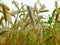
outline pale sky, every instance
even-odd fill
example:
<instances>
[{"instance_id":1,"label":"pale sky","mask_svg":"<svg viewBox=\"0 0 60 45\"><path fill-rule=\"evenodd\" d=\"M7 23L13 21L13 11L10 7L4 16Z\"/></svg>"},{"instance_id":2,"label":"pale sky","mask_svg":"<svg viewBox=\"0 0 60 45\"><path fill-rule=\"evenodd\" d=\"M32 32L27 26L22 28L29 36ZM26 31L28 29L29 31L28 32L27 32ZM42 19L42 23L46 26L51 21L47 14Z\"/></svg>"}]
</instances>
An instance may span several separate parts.
<instances>
[{"instance_id":1,"label":"pale sky","mask_svg":"<svg viewBox=\"0 0 60 45\"><path fill-rule=\"evenodd\" d=\"M46 9L50 10L50 13L54 10L55 6L55 1L57 0L40 0L41 4L45 4L46 8ZM30 6L33 6L34 4L37 0L15 0L16 1L20 4L19 5L21 5L21 3L26 4ZM13 3L12 5L12 2L13 0L0 0L7 5L12 11L12 9L16 10L16 6L15 8ZM58 0L58 3L60 7L59 1L60 3L60 0ZM21 6L19 6L19 7L20 7Z\"/></svg>"},{"instance_id":2,"label":"pale sky","mask_svg":"<svg viewBox=\"0 0 60 45\"><path fill-rule=\"evenodd\" d=\"M57 0L40 0L41 4L45 4L46 8L46 9L51 10L47 13L42 13L45 14L45 16L49 14L51 15L51 14L55 7L55 1ZM33 6L34 4L37 0L15 0L16 1L20 4L19 5L21 5L21 3L26 4L30 6ZM11 11L12 9L16 10L16 6L15 8L14 4L12 4L12 2L13 0L0 0L7 5L10 9ZM58 0L58 4L60 7L60 0ZM21 6L19 6L19 7L20 7Z\"/></svg>"},{"instance_id":3,"label":"pale sky","mask_svg":"<svg viewBox=\"0 0 60 45\"><path fill-rule=\"evenodd\" d=\"M53 9L54 8L54 4L55 0L40 0L41 3L46 5L47 9ZM14 0L17 1L20 5L21 3L26 4L32 6L33 6L33 4L38 0ZM10 7L10 9L14 8L14 7L12 3L13 0L2 0L2 2L3 2Z\"/></svg>"}]
</instances>

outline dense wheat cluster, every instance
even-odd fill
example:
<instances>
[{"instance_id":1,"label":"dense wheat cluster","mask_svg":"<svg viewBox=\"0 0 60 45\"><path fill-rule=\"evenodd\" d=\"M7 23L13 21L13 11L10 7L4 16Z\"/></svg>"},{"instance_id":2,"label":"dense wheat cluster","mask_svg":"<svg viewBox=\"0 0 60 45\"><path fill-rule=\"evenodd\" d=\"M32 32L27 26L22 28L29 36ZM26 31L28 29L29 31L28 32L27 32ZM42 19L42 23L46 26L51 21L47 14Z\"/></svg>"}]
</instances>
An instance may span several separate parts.
<instances>
[{"instance_id":1,"label":"dense wheat cluster","mask_svg":"<svg viewBox=\"0 0 60 45\"><path fill-rule=\"evenodd\" d=\"M10 11L9 7L5 4L4 3L0 3L0 13L4 15L0 18L0 45L60 45L60 35L59 37L60 33L60 19L59 15L60 11L60 7L58 7L58 3L56 0L55 5L55 11L54 9L51 16L47 15L49 16L48 21L43 21L47 19L42 15L40 14L45 12L46 13L50 11L46 9L45 10L45 5L40 3L39 0L37 0L37 1L34 5L33 7L26 5L22 3L21 2L21 7L20 9L15 1L13 1L14 6L15 5L17 9L16 11ZM13 24L12 17L16 19L15 20ZM38 10L37 4L41 5L39 7L39 8Z\"/></svg>"}]
</instances>

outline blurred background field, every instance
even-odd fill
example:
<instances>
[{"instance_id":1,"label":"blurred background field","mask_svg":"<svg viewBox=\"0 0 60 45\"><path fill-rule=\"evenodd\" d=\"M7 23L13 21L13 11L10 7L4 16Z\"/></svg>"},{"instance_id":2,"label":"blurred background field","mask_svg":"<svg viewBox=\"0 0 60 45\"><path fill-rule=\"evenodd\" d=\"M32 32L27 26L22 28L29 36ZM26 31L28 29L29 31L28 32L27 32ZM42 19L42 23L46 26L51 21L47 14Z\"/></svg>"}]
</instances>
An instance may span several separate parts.
<instances>
[{"instance_id":1,"label":"blurred background field","mask_svg":"<svg viewBox=\"0 0 60 45\"><path fill-rule=\"evenodd\" d=\"M53 0L53 1L51 0L47 1L49 0L43 1L45 0L35 0L37 1L31 0L18 0L20 1L16 0L6 0L8 1L4 0L0 0L0 45L60 45L60 7L59 3L60 1L58 0Z\"/></svg>"}]
</instances>

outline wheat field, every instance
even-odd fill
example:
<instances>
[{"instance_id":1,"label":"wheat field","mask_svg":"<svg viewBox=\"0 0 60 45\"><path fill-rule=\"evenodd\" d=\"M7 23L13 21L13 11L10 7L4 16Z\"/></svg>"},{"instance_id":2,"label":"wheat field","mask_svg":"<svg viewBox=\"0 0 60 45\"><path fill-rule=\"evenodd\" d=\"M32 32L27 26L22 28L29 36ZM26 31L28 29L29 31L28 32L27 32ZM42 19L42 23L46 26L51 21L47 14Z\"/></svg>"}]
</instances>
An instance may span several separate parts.
<instances>
[{"instance_id":1,"label":"wheat field","mask_svg":"<svg viewBox=\"0 0 60 45\"><path fill-rule=\"evenodd\" d=\"M39 0L37 0L37 1L34 5L34 7L31 7L27 5L23 5L23 4L22 2L21 7L20 9L15 1L13 1L14 6L15 5L17 9L18 10L11 12L13 11L10 11L9 7L5 4L4 3L0 3L0 13L4 14L3 15L0 19L0 45L60 45L60 35L59 37L60 33L60 16L59 18L60 12L60 7L58 7L58 3L56 0L55 5L55 9L53 11L51 16L47 15L49 16L48 21L44 21L43 19L47 20L46 19L42 14L41 16L41 13L48 12L50 11L46 9L45 10L45 5L44 4L40 6L39 11L37 6L38 2L40 4ZM10 17L14 17L15 19L14 23L12 22L12 18Z\"/></svg>"}]
</instances>

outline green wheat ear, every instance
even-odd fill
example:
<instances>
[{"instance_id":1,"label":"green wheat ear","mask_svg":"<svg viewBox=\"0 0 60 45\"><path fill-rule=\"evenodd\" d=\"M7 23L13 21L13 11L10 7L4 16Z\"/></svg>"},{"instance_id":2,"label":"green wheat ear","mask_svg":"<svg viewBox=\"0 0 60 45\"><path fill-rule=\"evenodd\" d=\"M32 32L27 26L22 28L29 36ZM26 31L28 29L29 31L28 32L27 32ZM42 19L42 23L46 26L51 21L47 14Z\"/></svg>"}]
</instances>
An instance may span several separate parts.
<instances>
[{"instance_id":1,"label":"green wheat ear","mask_svg":"<svg viewBox=\"0 0 60 45\"><path fill-rule=\"evenodd\" d=\"M47 23L50 24L51 24L55 15L55 10L54 10L51 17L49 15L49 19Z\"/></svg>"},{"instance_id":2,"label":"green wheat ear","mask_svg":"<svg viewBox=\"0 0 60 45\"><path fill-rule=\"evenodd\" d=\"M49 15L49 19L47 23L50 24L51 24L53 20L53 16L50 17ZM53 15L53 14L52 13L52 15Z\"/></svg>"}]
</instances>

